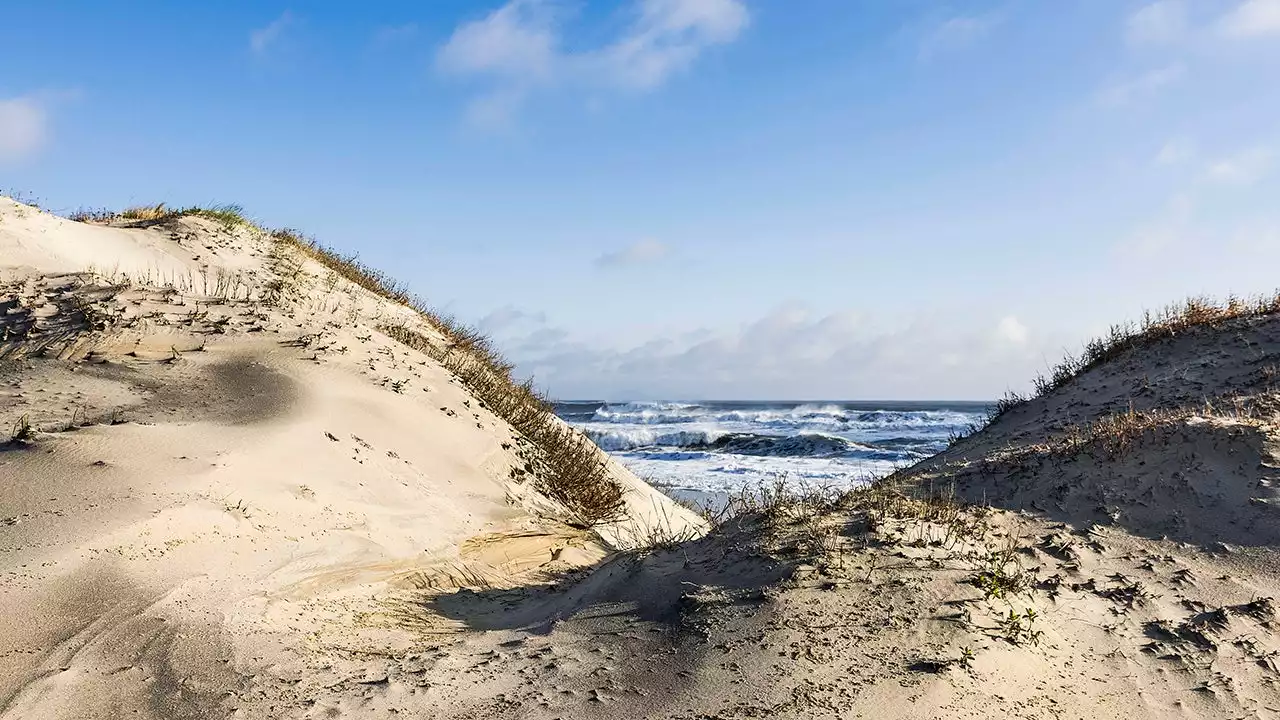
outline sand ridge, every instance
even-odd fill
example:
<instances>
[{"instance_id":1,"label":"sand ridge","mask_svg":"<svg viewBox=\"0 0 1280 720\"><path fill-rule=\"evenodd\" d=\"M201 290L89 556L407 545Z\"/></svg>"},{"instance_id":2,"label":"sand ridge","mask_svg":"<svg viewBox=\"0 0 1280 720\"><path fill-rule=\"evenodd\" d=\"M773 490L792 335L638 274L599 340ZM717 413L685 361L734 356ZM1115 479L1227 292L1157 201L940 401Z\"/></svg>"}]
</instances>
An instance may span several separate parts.
<instances>
[{"instance_id":1,"label":"sand ridge","mask_svg":"<svg viewBox=\"0 0 1280 720\"><path fill-rule=\"evenodd\" d=\"M33 430L0 452L0 588L7 623L0 631L0 718L80 718L638 718L1268 718L1280 716L1276 487L1280 322L1274 314L1206 324L1127 352L1004 414L942 453L858 493L764 494L706 533L700 520L603 457L627 491L627 517L604 527L582 528L524 478L528 444L431 359L377 330L393 320L433 333L411 309L371 294L296 256L288 273L263 234L191 216L142 227L85 227L0 199L0 324L0 423Z\"/></svg>"},{"instance_id":2,"label":"sand ridge","mask_svg":"<svg viewBox=\"0 0 1280 720\"><path fill-rule=\"evenodd\" d=\"M597 562L627 540L627 525L594 532L565 526L555 504L515 474L522 440L437 363L377 331L387 320L424 324L414 311L349 284L308 259L293 256L288 297L281 297L279 248L258 231L194 217L136 227L85 226L0 198L0 425L24 436L0 450L0 589L7 617L0 641L0 707L5 718L244 716L245 697L269 693L289 670L326 664L331 648L358 647L374 634L389 591L414 582L451 590L473 575L513 584ZM701 521L614 465L631 503L655 510L627 518L630 527L665 521L696 533Z\"/></svg>"}]
</instances>

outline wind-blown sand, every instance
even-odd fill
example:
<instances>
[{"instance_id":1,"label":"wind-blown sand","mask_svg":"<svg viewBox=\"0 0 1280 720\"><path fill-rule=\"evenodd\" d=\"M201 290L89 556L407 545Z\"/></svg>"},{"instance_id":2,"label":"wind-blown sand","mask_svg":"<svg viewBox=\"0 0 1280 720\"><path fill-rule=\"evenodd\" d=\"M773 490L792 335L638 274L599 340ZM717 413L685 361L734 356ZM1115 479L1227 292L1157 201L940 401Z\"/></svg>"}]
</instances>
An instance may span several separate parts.
<instances>
[{"instance_id":1,"label":"wind-blown sand","mask_svg":"<svg viewBox=\"0 0 1280 720\"><path fill-rule=\"evenodd\" d=\"M0 450L0 702L4 718L173 717L275 717L273 692L309 678L324 687L359 685L367 672L359 657L404 624L394 618L396 592L421 586L444 592L466 581L508 586L596 563L661 524L687 536L700 533L703 522L614 464L613 476L627 488L628 516L621 522L587 531L561 521L569 514L518 477L523 441L435 362L374 329L394 319L433 333L417 314L338 278L309 260L291 298L275 304L261 300L274 277L271 240L255 231L194 217L138 228L100 227L63 220L4 198L0 200L0 442L22 422L40 431L30 443L9 443Z\"/></svg>"},{"instance_id":2,"label":"wind-blown sand","mask_svg":"<svg viewBox=\"0 0 1280 720\"><path fill-rule=\"evenodd\" d=\"M412 311L326 276L313 262L297 298L277 306L251 299L275 277L266 239L194 217L136 230L79 225L0 200L1 421L24 417L47 432L0 452L0 590L6 622L0 632L0 716L7 718L382 718L401 717L480 718L1152 718L1280 716L1280 638L1277 634L1276 398L1280 380L1280 315L1235 320L1193 329L1090 370L1052 393L1014 408L950 449L863 492L768 500L700 537L702 522L615 466L612 472L629 490L628 519L592 531L565 524L563 508L513 477L522 443L434 362L376 331L388 318L421 324ZM690 540L652 545L655 524Z\"/></svg>"}]
</instances>

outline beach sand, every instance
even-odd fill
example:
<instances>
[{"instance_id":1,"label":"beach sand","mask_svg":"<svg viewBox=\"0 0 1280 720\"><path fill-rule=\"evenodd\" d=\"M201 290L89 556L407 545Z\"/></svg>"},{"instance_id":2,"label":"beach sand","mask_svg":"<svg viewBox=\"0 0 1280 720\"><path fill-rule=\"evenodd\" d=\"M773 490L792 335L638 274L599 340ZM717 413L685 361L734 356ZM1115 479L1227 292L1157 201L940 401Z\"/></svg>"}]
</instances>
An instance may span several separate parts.
<instances>
[{"instance_id":1,"label":"beach sand","mask_svg":"<svg viewBox=\"0 0 1280 720\"><path fill-rule=\"evenodd\" d=\"M415 312L349 284L308 259L287 303L265 303L259 294L282 276L268 239L249 229L192 217L136 228L89 226L0 199L0 423L36 430L0 453L0 717L7 718L991 718L1266 718L1280 716L1276 486L1280 316L1245 318L1199 327L1127 353L1009 411L939 455L858 493L768 498L707 532L703 521L612 464L629 502L624 519L596 528L575 527L556 503L520 477L522 440L436 362L377 331L391 319L434 333Z\"/></svg>"}]
</instances>

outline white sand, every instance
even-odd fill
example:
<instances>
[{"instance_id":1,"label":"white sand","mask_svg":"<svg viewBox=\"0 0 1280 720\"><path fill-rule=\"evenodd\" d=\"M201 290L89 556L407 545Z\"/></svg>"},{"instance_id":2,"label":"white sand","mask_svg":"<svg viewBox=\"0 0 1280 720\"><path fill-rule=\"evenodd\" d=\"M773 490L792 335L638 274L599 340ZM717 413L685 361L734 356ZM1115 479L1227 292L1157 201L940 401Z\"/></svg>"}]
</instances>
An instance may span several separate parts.
<instances>
[{"instance_id":1,"label":"white sand","mask_svg":"<svg viewBox=\"0 0 1280 720\"><path fill-rule=\"evenodd\" d=\"M195 218L145 230L79 226L0 200L0 418L56 430L74 417L124 421L38 435L29 446L0 451L0 717L6 718L950 718L1271 718L1280 716L1280 642L1273 598L1280 594L1277 413L1280 403L1280 316L1191 331L1098 368L902 475L903 493L954 492L973 507L923 506L883 489L831 508L793 507L727 524L703 538L650 552L620 552L660 521L696 536L702 524L615 465L615 476L629 487L629 519L592 533L557 522L564 510L510 476L518 461L513 433L430 360L375 331L388 318L419 323L414 314L308 268L296 300L276 309L254 299L275 276L263 239ZM141 279L126 289L101 288L102 277L68 276L87 265ZM1078 429L1131 408L1144 414L1092 436ZM1004 592L986 593L994 571L1022 579ZM119 317L98 328L86 302Z\"/></svg>"},{"instance_id":2,"label":"white sand","mask_svg":"<svg viewBox=\"0 0 1280 720\"><path fill-rule=\"evenodd\" d=\"M507 586L594 563L662 521L681 533L699 533L702 521L615 465L613 475L629 489L627 520L592 533L556 521L568 513L510 474L519 464L513 432L429 358L382 335L374 327L391 319L421 323L414 313L340 280L309 260L295 297L275 308L258 299L273 275L267 238L196 217L141 230L83 225L0 198L0 423L4 438L21 417L49 432L89 418L90 427L39 434L32 444L0 451L0 707L5 718L212 717L235 706L256 680L332 662L330 653L379 632L388 591L417 582L450 589L472 577ZM87 303L112 320L104 327L82 311Z\"/></svg>"}]
</instances>

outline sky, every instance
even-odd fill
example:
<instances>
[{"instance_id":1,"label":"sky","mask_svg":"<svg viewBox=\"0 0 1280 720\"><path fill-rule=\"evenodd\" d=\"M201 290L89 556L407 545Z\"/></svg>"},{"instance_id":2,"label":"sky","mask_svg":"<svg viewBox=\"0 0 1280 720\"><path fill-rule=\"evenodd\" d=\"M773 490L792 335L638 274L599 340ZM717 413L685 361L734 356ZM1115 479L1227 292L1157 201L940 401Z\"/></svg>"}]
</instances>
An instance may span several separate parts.
<instances>
[{"instance_id":1,"label":"sky","mask_svg":"<svg viewBox=\"0 0 1280 720\"><path fill-rule=\"evenodd\" d=\"M987 399L1027 387L1032 377L1110 326L1189 296L1265 293L1280 283L1280 0L613 0L486 0L170 3L53 1L8 4L0 29L0 191L22 194L57 212L148 203L237 203L267 227L296 227L399 277L436 307L491 332L524 374L561 399Z\"/></svg>"}]
</instances>

